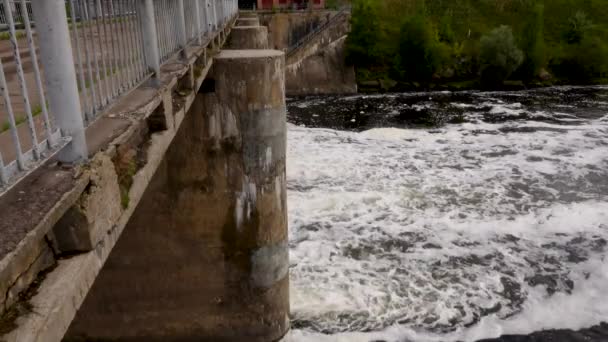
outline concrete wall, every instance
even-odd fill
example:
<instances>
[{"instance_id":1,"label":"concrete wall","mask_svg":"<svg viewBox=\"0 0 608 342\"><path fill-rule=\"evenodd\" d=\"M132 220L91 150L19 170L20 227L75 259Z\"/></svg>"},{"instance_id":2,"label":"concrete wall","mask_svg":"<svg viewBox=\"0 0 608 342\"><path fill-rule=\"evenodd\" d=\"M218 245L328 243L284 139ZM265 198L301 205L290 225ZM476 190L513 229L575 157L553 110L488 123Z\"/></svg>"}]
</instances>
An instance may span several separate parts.
<instances>
[{"instance_id":1,"label":"concrete wall","mask_svg":"<svg viewBox=\"0 0 608 342\"><path fill-rule=\"evenodd\" d=\"M113 252L94 284L69 332L67 340L174 341L276 341L283 337L289 327L289 294L285 173L286 115L284 85L284 55L277 51L267 53L256 50L232 50L222 52L214 64L215 81L203 86L174 141ZM252 61L241 61L241 56L248 53L255 56Z\"/></svg>"},{"instance_id":2,"label":"concrete wall","mask_svg":"<svg viewBox=\"0 0 608 342\"><path fill-rule=\"evenodd\" d=\"M330 43L323 48L297 62L287 65L286 70L286 92L289 96L293 96L317 94L348 94L357 92L357 87L354 67L345 65L344 47L346 36Z\"/></svg>"},{"instance_id":3,"label":"concrete wall","mask_svg":"<svg viewBox=\"0 0 608 342\"><path fill-rule=\"evenodd\" d=\"M334 11L301 11L299 12L277 13L263 13L259 15L260 25L268 27L268 32L269 48L280 50L285 50L294 44L314 28L325 23L332 16L337 13Z\"/></svg>"},{"instance_id":4,"label":"concrete wall","mask_svg":"<svg viewBox=\"0 0 608 342\"><path fill-rule=\"evenodd\" d=\"M0 298L6 298L0 301L0 341L13 342L60 342L98 274L134 212L159 166L197 95L195 89L199 89L211 66L209 56L217 51L210 46L220 47L233 23L232 19L226 26L216 31L204 45L187 47L186 58L173 58L163 65L157 82L144 83L111 105L106 112L87 128L86 136L90 159L87 163L71 168L58 165L52 159L29 175L0 199L0 212L3 219L0 230L12 234L3 234L0 242L14 242L10 249L0 248ZM104 311L115 309L114 303L104 302ZM9 245L0 243L3 248Z\"/></svg>"},{"instance_id":5,"label":"concrete wall","mask_svg":"<svg viewBox=\"0 0 608 342\"><path fill-rule=\"evenodd\" d=\"M347 35L350 30L350 13L340 13L322 31L315 35L303 45L289 53L287 57L286 80L286 91L289 96L320 94L342 94L357 93L357 88L354 67L345 65L345 43Z\"/></svg>"}]
</instances>

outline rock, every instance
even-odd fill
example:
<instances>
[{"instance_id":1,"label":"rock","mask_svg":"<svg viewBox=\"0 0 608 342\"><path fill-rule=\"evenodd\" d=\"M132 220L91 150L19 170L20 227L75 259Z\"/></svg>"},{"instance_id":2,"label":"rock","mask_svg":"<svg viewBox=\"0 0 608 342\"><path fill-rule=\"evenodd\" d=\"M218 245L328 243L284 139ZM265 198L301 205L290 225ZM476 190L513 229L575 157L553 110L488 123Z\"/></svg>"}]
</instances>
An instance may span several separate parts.
<instances>
[{"instance_id":1,"label":"rock","mask_svg":"<svg viewBox=\"0 0 608 342\"><path fill-rule=\"evenodd\" d=\"M551 74L545 69L541 69L538 76L543 81L547 81L552 79L553 78Z\"/></svg>"}]
</instances>

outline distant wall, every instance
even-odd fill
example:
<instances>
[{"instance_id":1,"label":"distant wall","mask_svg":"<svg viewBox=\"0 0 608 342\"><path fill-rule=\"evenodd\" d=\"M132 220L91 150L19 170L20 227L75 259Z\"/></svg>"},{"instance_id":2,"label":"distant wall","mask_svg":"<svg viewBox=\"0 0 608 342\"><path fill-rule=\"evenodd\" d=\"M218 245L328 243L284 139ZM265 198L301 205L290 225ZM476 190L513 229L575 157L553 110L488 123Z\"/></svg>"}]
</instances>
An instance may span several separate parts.
<instances>
[{"instance_id":1,"label":"distant wall","mask_svg":"<svg viewBox=\"0 0 608 342\"><path fill-rule=\"evenodd\" d=\"M336 41L332 42L319 51L305 58L286 67L286 93L290 96L321 94L348 94L357 92L357 87L354 66L346 66L344 62L344 48L346 35Z\"/></svg>"},{"instance_id":2,"label":"distant wall","mask_svg":"<svg viewBox=\"0 0 608 342\"><path fill-rule=\"evenodd\" d=\"M276 13L265 12L259 13L260 25L268 27L269 45L271 49L285 50L305 36L315 28L327 22L331 17L337 13L336 11L296 11L292 12Z\"/></svg>"},{"instance_id":3,"label":"distant wall","mask_svg":"<svg viewBox=\"0 0 608 342\"><path fill-rule=\"evenodd\" d=\"M350 27L350 13L342 13L319 33L311 37L306 43L287 55L286 64L286 93L290 96L321 94L357 93L357 88L354 67L345 65L345 43ZM326 24L330 18L334 17L338 12L323 11L323 12L289 13L279 13L267 16L261 16L261 23L268 25L270 45L283 50L294 45L320 25ZM307 25L314 28L309 31L305 32Z\"/></svg>"}]
</instances>

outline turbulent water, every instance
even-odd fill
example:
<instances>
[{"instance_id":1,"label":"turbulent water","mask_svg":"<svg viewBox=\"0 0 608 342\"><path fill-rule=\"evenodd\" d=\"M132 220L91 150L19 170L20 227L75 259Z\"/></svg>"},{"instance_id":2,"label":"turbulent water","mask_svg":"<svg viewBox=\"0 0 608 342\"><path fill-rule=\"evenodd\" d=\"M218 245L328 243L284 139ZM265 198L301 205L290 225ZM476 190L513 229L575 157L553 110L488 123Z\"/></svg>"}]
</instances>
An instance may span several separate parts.
<instances>
[{"instance_id":1,"label":"turbulent water","mask_svg":"<svg viewBox=\"0 0 608 342\"><path fill-rule=\"evenodd\" d=\"M288 158L292 326L293 341L466 341L551 328L580 329L608 320L608 261L606 257L608 233L608 88L577 88L572 87L521 92L463 93L429 93L297 99L289 101Z\"/></svg>"}]
</instances>

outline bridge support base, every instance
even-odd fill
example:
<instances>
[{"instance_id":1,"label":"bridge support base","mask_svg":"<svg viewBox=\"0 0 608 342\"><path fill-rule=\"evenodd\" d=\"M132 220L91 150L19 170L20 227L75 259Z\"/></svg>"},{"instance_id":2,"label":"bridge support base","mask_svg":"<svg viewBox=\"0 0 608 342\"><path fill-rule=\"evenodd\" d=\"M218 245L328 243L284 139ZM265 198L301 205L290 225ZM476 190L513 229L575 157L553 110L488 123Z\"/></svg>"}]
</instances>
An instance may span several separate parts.
<instances>
[{"instance_id":1,"label":"bridge support base","mask_svg":"<svg viewBox=\"0 0 608 342\"><path fill-rule=\"evenodd\" d=\"M272 50L225 50L214 58L214 81L206 81L139 205L88 295L69 331L65 341L99 340L122 341L240 341L267 342L280 340L289 331L289 277L285 163L286 153L286 112L284 86L284 53Z\"/></svg>"},{"instance_id":2,"label":"bridge support base","mask_svg":"<svg viewBox=\"0 0 608 342\"><path fill-rule=\"evenodd\" d=\"M228 49L268 49L268 29L264 26L239 26L232 29Z\"/></svg>"},{"instance_id":3,"label":"bridge support base","mask_svg":"<svg viewBox=\"0 0 608 342\"><path fill-rule=\"evenodd\" d=\"M236 22L236 27L241 26L259 26L260 24L259 19L256 17L247 17L245 18L238 18Z\"/></svg>"}]
</instances>

